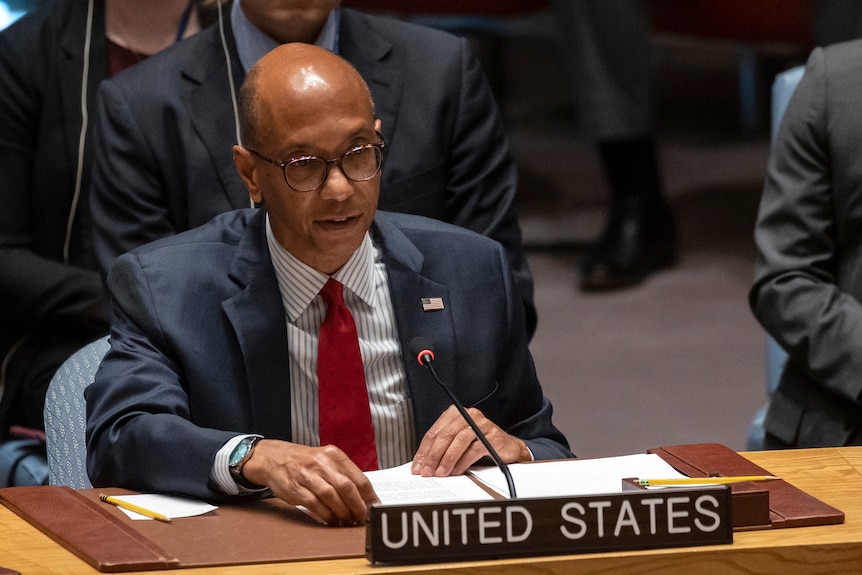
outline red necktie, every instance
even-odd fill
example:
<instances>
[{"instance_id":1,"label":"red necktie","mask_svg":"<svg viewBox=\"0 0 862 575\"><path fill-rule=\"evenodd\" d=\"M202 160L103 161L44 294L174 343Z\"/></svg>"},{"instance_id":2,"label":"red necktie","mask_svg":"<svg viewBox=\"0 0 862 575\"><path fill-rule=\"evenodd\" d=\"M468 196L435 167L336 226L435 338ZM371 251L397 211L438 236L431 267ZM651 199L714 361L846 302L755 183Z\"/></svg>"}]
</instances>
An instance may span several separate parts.
<instances>
[{"instance_id":1,"label":"red necktie","mask_svg":"<svg viewBox=\"0 0 862 575\"><path fill-rule=\"evenodd\" d=\"M318 351L318 367L319 425L320 445L334 444L345 452L356 465L364 471L378 469L378 463L367 389L355 323L343 300L343 285L330 277L320 293L327 306L327 312L320 329Z\"/></svg>"}]
</instances>

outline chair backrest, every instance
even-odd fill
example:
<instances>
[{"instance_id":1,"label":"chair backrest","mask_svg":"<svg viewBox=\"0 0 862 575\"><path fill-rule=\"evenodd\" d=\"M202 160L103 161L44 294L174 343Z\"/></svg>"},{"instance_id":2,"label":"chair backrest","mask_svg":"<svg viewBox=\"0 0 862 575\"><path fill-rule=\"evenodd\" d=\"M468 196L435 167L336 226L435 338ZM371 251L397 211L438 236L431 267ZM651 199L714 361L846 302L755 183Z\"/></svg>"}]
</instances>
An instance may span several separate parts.
<instances>
[{"instance_id":1,"label":"chair backrest","mask_svg":"<svg viewBox=\"0 0 862 575\"><path fill-rule=\"evenodd\" d=\"M86 419L86 404L83 391L93 381L98 366L109 347L108 335L87 345L76 352L60 366L48 386L45 402L44 414L50 485L65 485L77 489L92 488L86 469L86 443L85 439Z\"/></svg>"},{"instance_id":2,"label":"chair backrest","mask_svg":"<svg viewBox=\"0 0 862 575\"><path fill-rule=\"evenodd\" d=\"M794 92L804 73L804 66L800 65L789 69L782 72L777 75L773 83L772 89L771 110L771 136L773 140L777 134L780 123L790 99Z\"/></svg>"}]
</instances>

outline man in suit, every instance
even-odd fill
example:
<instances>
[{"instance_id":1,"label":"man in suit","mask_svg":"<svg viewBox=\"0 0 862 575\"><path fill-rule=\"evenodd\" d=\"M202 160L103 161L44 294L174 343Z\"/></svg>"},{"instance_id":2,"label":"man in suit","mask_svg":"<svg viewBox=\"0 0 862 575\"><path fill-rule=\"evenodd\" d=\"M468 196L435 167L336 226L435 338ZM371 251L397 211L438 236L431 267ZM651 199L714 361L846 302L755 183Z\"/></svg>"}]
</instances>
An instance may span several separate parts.
<instances>
[{"instance_id":1,"label":"man in suit","mask_svg":"<svg viewBox=\"0 0 862 575\"><path fill-rule=\"evenodd\" d=\"M106 273L115 257L137 246L203 224L219 213L249 206L249 195L236 173L231 158L231 146L239 142L233 96L248 69L264 54L282 42L316 43L340 55L353 64L369 84L388 144L380 197L380 209L423 215L462 226L497 240L506 247L526 309L530 335L536 325L532 278L524 253L515 207L517 174L494 99L467 42L446 33L341 8L338 0L244 0L234 2L229 17L195 39L102 86L94 136L95 158L91 200L94 224L94 241L101 267Z\"/></svg>"},{"instance_id":2,"label":"man in suit","mask_svg":"<svg viewBox=\"0 0 862 575\"><path fill-rule=\"evenodd\" d=\"M862 255L862 156L859 152L862 117L859 104L862 91L862 42L856 41L813 50L803 77L785 111L772 151L754 235L759 252L755 281L750 293L750 304L759 322L790 355L765 418L766 448L862 445Z\"/></svg>"},{"instance_id":3,"label":"man in suit","mask_svg":"<svg viewBox=\"0 0 862 575\"><path fill-rule=\"evenodd\" d=\"M334 279L344 284L344 300L355 321L364 370L363 403L371 411L376 458L382 468L413 461L414 474L442 476L459 473L488 453L424 368L410 357L408 341L420 334L436 342L440 376L464 402L505 462L571 457L565 438L551 423L552 405L543 395L530 357L522 307L504 249L496 242L462 228L422 217L376 211L379 189L383 124L375 116L368 88L356 70L335 54L309 44L283 44L255 64L240 93L243 146L234 147L235 165L252 198L265 206L222 214L204 226L145 246L118 258L107 279L115 309L110 349L86 394L88 414L88 469L94 485L115 485L146 491L177 492L203 498L219 498L265 487L290 504L303 505L327 523L360 522L377 495L341 443L319 447L325 418L317 357L323 354L322 318L330 312L318 293ZM434 298L437 305L423 305L423 298Z\"/></svg>"}]
</instances>

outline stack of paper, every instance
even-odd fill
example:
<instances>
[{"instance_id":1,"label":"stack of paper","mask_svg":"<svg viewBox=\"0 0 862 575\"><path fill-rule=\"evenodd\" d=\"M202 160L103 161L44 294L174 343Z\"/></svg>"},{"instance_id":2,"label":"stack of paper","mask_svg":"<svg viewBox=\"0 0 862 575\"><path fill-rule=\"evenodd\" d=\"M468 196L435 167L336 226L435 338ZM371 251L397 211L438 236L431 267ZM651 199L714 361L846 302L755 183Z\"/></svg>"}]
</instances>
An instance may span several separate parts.
<instances>
[{"instance_id":1,"label":"stack of paper","mask_svg":"<svg viewBox=\"0 0 862 575\"><path fill-rule=\"evenodd\" d=\"M577 459L508 465L519 498L558 497L618 493L622 492L622 478L680 478L685 477L657 455L653 454L637 454L633 455L591 459ZM500 494L508 497L508 489L504 476L497 467L472 468L469 473L478 480Z\"/></svg>"},{"instance_id":2,"label":"stack of paper","mask_svg":"<svg viewBox=\"0 0 862 575\"><path fill-rule=\"evenodd\" d=\"M618 493L622 491L622 478L677 478L685 477L654 453L592 459L576 459L508 465L510 470L519 498L558 497ZM491 498L473 479L508 498L508 488L504 477L497 467L479 467L470 469L467 476L443 477L423 477L411 474L409 463L396 468L366 472L383 504L432 503L485 500Z\"/></svg>"},{"instance_id":3,"label":"stack of paper","mask_svg":"<svg viewBox=\"0 0 862 575\"><path fill-rule=\"evenodd\" d=\"M492 500L491 496L470 478L466 475L446 477L424 477L410 473L412 462L394 468L365 472L382 503L394 505L435 503L465 501Z\"/></svg>"}]
</instances>

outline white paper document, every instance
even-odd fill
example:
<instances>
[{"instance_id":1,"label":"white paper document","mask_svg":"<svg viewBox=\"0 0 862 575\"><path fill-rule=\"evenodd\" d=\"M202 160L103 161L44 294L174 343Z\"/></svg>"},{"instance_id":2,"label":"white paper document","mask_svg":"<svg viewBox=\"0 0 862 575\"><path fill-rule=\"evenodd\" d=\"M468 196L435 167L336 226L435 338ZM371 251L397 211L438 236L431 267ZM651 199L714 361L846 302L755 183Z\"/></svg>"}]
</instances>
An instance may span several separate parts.
<instances>
[{"instance_id":1,"label":"white paper document","mask_svg":"<svg viewBox=\"0 0 862 575\"><path fill-rule=\"evenodd\" d=\"M576 459L508 465L519 498L559 497L618 493L622 492L622 478L680 478L685 477L656 454L636 454L631 455L592 459ZM504 496L509 497L507 484L503 475L496 466L471 468L467 475L446 477L423 477L411 474L409 463L395 468L366 472L382 504L434 503L488 500L493 498L470 477Z\"/></svg>"},{"instance_id":2,"label":"white paper document","mask_svg":"<svg viewBox=\"0 0 862 575\"><path fill-rule=\"evenodd\" d=\"M201 515L217 508L218 507L202 501L182 497L154 494L141 494L137 495L122 495L112 496L116 499L130 503L161 514L171 518L187 517ZM151 520L151 518L121 507L117 507L124 513L133 520Z\"/></svg>"},{"instance_id":3,"label":"white paper document","mask_svg":"<svg viewBox=\"0 0 862 575\"><path fill-rule=\"evenodd\" d=\"M445 477L423 477L419 475L413 475L410 470L411 462L398 467L387 469L365 472L382 503L395 505L487 500L494 499L466 475Z\"/></svg>"},{"instance_id":4,"label":"white paper document","mask_svg":"<svg viewBox=\"0 0 862 575\"><path fill-rule=\"evenodd\" d=\"M622 492L622 478L681 478L686 476L680 473L655 454L636 454L631 455L592 459L576 459L508 465L519 498L558 497L618 493ZM508 487L502 472L496 467L471 468L468 473L495 491L508 497Z\"/></svg>"}]
</instances>

